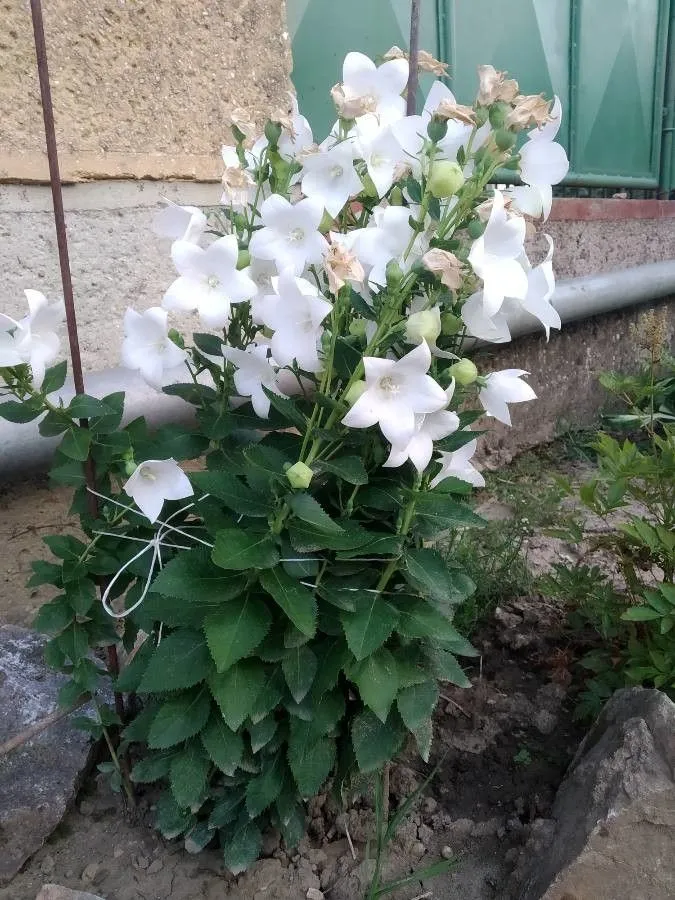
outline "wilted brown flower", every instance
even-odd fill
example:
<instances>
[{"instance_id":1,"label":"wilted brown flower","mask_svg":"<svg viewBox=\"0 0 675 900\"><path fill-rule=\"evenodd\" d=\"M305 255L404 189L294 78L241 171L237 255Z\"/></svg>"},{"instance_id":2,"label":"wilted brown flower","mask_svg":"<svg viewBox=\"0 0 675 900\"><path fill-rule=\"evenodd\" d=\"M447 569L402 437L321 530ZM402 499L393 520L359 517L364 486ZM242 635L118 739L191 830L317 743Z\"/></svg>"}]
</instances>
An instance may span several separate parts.
<instances>
[{"instance_id":1,"label":"wilted brown flower","mask_svg":"<svg viewBox=\"0 0 675 900\"><path fill-rule=\"evenodd\" d=\"M395 59L408 59L408 53L396 45L394 45L383 55L383 59L388 61Z\"/></svg>"},{"instance_id":2,"label":"wilted brown flower","mask_svg":"<svg viewBox=\"0 0 675 900\"><path fill-rule=\"evenodd\" d=\"M446 99L439 104L438 108L434 111L434 115L442 119L459 121L464 124L471 125L476 125L475 112L472 107L460 104L454 103Z\"/></svg>"},{"instance_id":3,"label":"wilted brown flower","mask_svg":"<svg viewBox=\"0 0 675 900\"><path fill-rule=\"evenodd\" d=\"M324 266L328 280L330 291L335 294L348 282L363 282L365 275L364 269L355 254L345 248L338 243L333 243L324 259Z\"/></svg>"},{"instance_id":4,"label":"wilted brown flower","mask_svg":"<svg viewBox=\"0 0 675 900\"><path fill-rule=\"evenodd\" d=\"M482 65L478 67L479 83L479 91L477 101L481 106L488 106L498 101L509 103L513 102L518 94L519 88L517 81L505 77L507 73L498 71L491 65Z\"/></svg>"},{"instance_id":5,"label":"wilted brown flower","mask_svg":"<svg viewBox=\"0 0 675 900\"><path fill-rule=\"evenodd\" d=\"M417 64L419 70L431 73L437 77L441 77L446 76L448 65L436 59L428 51L420 50L418 52ZM397 59L409 59L409 53L395 45L383 55L383 59L387 61Z\"/></svg>"},{"instance_id":6,"label":"wilted brown flower","mask_svg":"<svg viewBox=\"0 0 675 900\"><path fill-rule=\"evenodd\" d=\"M245 169L236 166L228 167L225 168L222 178L223 192L221 203L231 205L234 207L245 206L248 201L249 190L255 183L250 175Z\"/></svg>"},{"instance_id":7,"label":"wilted brown flower","mask_svg":"<svg viewBox=\"0 0 675 900\"><path fill-rule=\"evenodd\" d=\"M338 83L331 90L331 95L341 118L351 120L369 113L375 112L377 107L377 102L376 98L370 95L356 96L348 96L345 92L342 84Z\"/></svg>"},{"instance_id":8,"label":"wilted brown flower","mask_svg":"<svg viewBox=\"0 0 675 900\"><path fill-rule=\"evenodd\" d=\"M422 262L429 270L435 274L440 275L442 283L450 290L456 291L461 287L462 279L461 262L453 253L442 249L435 248L428 251L422 258Z\"/></svg>"},{"instance_id":9,"label":"wilted brown flower","mask_svg":"<svg viewBox=\"0 0 675 900\"><path fill-rule=\"evenodd\" d=\"M545 98L543 94L538 95L520 95L515 98L513 110L508 114L505 125L508 127L521 128L540 127L553 120L550 114L551 102Z\"/></svg>"},{"instance_id":10,"label":"wilted brown flower","mask_svg":"<svg viewBox=\"0 0 675 900\"><path fill-rule=\"evenodd\" d=\"M247 145L255 139L257 131L256 125L248 119L249 113L241 108L236 108L230 114L226 121L231 126L236 126L245 136L245 142Z\"/></svg>"}]
</instances>

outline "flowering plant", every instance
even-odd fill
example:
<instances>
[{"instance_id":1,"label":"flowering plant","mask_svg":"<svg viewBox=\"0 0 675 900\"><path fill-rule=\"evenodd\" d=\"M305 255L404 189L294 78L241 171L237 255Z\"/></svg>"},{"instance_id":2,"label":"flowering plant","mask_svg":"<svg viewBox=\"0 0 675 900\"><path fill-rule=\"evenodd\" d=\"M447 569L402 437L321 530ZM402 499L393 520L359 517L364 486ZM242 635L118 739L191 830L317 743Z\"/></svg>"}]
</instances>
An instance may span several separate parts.
<instances>
[{"instance_id":1,"label":"flowering plant","mask_svg":"<svg viewBox=\"0 0 675 900\"><path fill-rule=\"evenodd\" d=\"M54 327L61 308L28 291L29 316L0 322L0 372L5 382L0 416L13 422L38 419L42 435L63 435L51 474L56 482L72 485L85 539L60 534L45 541L58 562L35 562L32 585L53 584L61 593L41 609L36 625L54 636L46 647L49 661L71 675L64 703L96 689L104 668L90 649L121 642L128 657L114 687L143 699L87 723L95 734L116 723L136 758L131 780L169 784L158 804L158 828L197 851L218 837L232 872L244 870L260 852L261 828L271 821L292 847L304 833L304 801L331 779L338 791L352 773L378 771L411 735L425 761L429 758L438 679L469 686L458 659L476 654L453 624L454 611L475 589L468 576L429 544L442 533L482 524L465 499L484 480L472 461L480 433L470 427L483 414L510 425L509 404L535 398L520 369L481 374L461 350L466 336L498 342L510 339L506 309L516 304L540 319L547 332L561 323L550 301L554 286L551 255L533 265L523 249L528 223L549 213L552 187L567 171L566 153L554 140L561 121L560 103L520 94L517 83L489 66L479 67L479 94L472 106L461 105L441 80L433 84L420 115L404 115L409 61L394 51L378 66L360 53L347 54L341 83L333 89L339 120L319 146L295 104L271 117L257 141L241 117L232 122L234 145L225 147L222 204L214 211L168 205L155 225L169 239L177 275L158 308L126 314L122 360L157 388L194 406L194 427L167 425L152 433L142 418L122 425L124 394L58 400L66 373ZM196 312L203 327L189 343L169 323ZM520 172L524 185L506 191L492 187L502 169Z\"/></svg>"}]
</instances>

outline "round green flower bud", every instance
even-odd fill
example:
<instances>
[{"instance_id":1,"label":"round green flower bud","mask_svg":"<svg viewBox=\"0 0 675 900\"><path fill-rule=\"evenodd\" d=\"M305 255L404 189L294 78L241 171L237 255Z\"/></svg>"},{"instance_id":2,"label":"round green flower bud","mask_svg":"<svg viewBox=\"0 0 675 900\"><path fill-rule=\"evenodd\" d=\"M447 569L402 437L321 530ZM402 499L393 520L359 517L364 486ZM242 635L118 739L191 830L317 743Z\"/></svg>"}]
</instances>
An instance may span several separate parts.
<instances>
[{"instance_id":1,"label":"round green flower bud","mask_svg":"<svg viewBox=\"0 0 675 900\"><path fill-rule=\"evenodd\" d=\"M441 317L441 325L442 335L451 336L458 334L461 330L463 326L462 319L451 313L444 313Z\"/></svg>"},{"instance_id":2,"label":"round green flower bud","mask_svg":"<svg viewBox=\"0 0 675 900\"><path fill-rule=\"evenodd\" d=\"M444 198L452 196L458 192L464 184L465 180L462 170L457 163L446 160L440 160L433 165L429 179L428 186L431 193L435 198Z\"/></svg>"},{"instance_id":3,"label":"round green flower bud","mask_svg":"<svg viewBox=\"0 0 675 900\"><path fill-rule=\"evenodd\" d=\"M471 221L467 227L467 230L471 238L476 239L482 236L484 232L485 228L485 224L480 219L476 218Z\"/></svg>"},{"instance_id":4,"label":"round green flower bud","mask_svg":"<svg viewBox=\"0 0 675 900\"><path fill-rule=\"evenodd\" d=\"M424 310L411 314L408 318L405 331L406 339L409 343L419 343L424 340L430 344L434 344L441 332L441 321L438 306L433 310Z\"/></svg>"},{"instance_id":5,"label":"round green flower bud","mask_svg":"<svg viewBox=\"0 0 675 900\"><path fill-rule=\"evenodd\" d=\"M403 195L400 188L398 186L394 186L391 191L389 198L389 201L392 206L399 206L403 205Z\"/></svg>"},{"instance_id":6,"label":"round green flower bud","mask_svg":"<svg viewBox=\"0 0 675 900\"><path fill-rule=\"evenodd\" d=\"M344 399L349 406L353 406L360 397L363 394L367 387L365 381L360 380L353 383L345 394Z\"/></svg>"},{"instance_id":7,"label":"round green flower bud","mask_svg":"<svg viewBox=\"0 0 675 900\"><path fill-rule=\"evenodd\" d=\"M462 386L467 386L473 383L478 376L478 371L474 363L469 358L462 358L448 369L449 374Z\"/></svg>"},{"instance_id":8,"label":"round green flower bud","mask_svg":"<svg viewBox=\"0 0 675 900\"><path fill-rule=\"evenodd\" d=\"M309 487L313 476L312 470L305 463L298 461L289 468L286 472L286 476L289 482L294 489L305 489Z\"/></svg>"},{"instance_id":9,"label":"round green flower bud","mask_svg":"<svg viewBox=\"0 0 675 900\"><path fill-rule=\"evenodd\" d=\"M282 126L277 122L268 121L265 126L264 131L265 137L272 148L276 147L282 132Z\"/></svg>"},{"instance_id":10,"label":"round green flower bud","mask_svg":"<svg viewBox=\"0 0 675 900\"><path fill-rule=\"evenodd\" d=\"M124 469L127 476L131 476L135 472L138 467L132 456L132 458L125 459Z\"/></svg>"},{"instance_id":11,"label":"round green flower bud","mask_svg":"<svg viewBox=\"0 0 675 900\"><path fill-rule=\"evenodd\" d=\"M403 278L403 273L397 260L392 258L387 265L385 270L387 287L394 290L401 282Z\"/></svg>"},{"instance_id":12,"label":"round green flower bud","mask_svg":"<svg viewBox=\"0 0 675 900\"><path fill-rule=\"evenodd\" d=\"M474 111L477 127L480 127L485 124L488 119L489 113L489 108L485 106L480 106Z\"/></svg>"},{"instance_id":13,"label":"round green flower bud","mask_svg":"<svg viewBox=\"0 0 675 900\"><path fill-rule=\"evenodd\" d=\"M490 123L494 129L499 129L503 128L507 117L511 109L510 105L498 100L489 109L489 117Z\"/></svg>"},{"instance_id":14,"label":"round green flower bud","mask_svg":"<svg viewBox=\"0 0 675 900\"><path fill-rule=\"evenodd\" d=\"M494 133L495 142L499 150L506 151L512 148L516 141L516 135L515 133L505 129L499 129Z\"/></svg>"},{"instance_id":15,"label":"round green flower bud","mask_svg":"<svg viewBox=\"0 0 675 900\"><path fill-rule=\"evenodd\" d=\"M439 142L447 135L447 120L434 117L432 117L427 126L427 133L430 140L435 143Z\"/></svg>"},{"instance_id":16,"label":"round green flower bud","mask_svg":"<svg viewBox=\"0 0 675 900\"><path fill-rule=\"evenodd\" d=\"M251 262L251 258L250 253L247 249L243 249L239 251L237 262L237 269L240 270L245 268L249 266Z\"/></svg>"}]
</instances>

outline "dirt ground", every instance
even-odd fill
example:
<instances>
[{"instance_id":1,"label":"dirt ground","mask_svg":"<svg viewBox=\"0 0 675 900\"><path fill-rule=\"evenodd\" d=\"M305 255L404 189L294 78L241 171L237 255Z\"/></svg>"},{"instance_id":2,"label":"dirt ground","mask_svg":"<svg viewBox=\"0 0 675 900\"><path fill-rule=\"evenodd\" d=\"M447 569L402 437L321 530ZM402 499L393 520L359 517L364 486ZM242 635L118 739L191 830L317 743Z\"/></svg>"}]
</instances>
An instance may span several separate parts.
<instances>
[{"instance_id":1,"label":"dirt ground","mask_svg":"<svg viewBox=\"0 0 675 900\"><path fill-rule=\"evenodd\" d=\"M397 900L508 900L517 896L518 884L533 853L543 845L551 831L550 810L555 793L584 730L573 720L574 692L568 667L572 655L561 609L537 594L507 599L472 638L481 655L468 669L473 689L463 690L444 684L435 722L435 740L429 767L410 753L392 770L391 801L393 809L438 765L438 769L413 815L403 824L389 853L388 877L396 877L452 854L459 861L455 871L427 883L418 881L391 895ZM53 882L100 895L107 900L302 900L313 887L332 900L359 900L367 880L366 843L372 834L374 815L367 794L345 812L339 811L323 796L310 803L309 837L289 856L274 833L265 837L264 856L249 873L235 878L225 871L216 850L190 856L180 843L164 841L153 829L153 793L141 796L138 809L130 813L104 783L92 775L62 824L10 885L0 890L0 900L33 900L43 883ZM45 480L37 479L0 489L3 514L0 526L0 621L28 625L47 594L25 589L31 560L41 555L40 536L67 527L68 491L51 489ZM538 572L574 550L563 543L535 538L528 551ZM486 510L491 517L509 516L508 507L495 501ZM347 842L347 831L354 844L355 860Z\"/></svg>"}]
</instances>

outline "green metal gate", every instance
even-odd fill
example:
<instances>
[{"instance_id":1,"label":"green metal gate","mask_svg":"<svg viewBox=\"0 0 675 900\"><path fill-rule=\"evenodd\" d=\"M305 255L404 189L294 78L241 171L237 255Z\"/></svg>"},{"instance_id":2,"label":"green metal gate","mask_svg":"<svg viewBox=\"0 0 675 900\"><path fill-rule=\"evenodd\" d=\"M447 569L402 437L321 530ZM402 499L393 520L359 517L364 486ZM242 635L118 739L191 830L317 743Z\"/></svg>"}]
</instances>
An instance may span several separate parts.
<instances>
[{"instance_id":1,"label":"green metal gate","mask_svg":"<svg viewBox=\"0 0 675 900\"><path fill-rule=\"evenodd\" d=\"M476 65L487 62L516 75L524 93L542 92L559 94L565 114L559 140L566 146L572 167L565 184L669 190L675 184L675 148L671 130L675 124L675 63L668 45L675 47L674 0L422 0L421 44L450 64L449 84L461 102L470 102L476 91ZM375 58L394 44L405 47L408 39L409 0L287 0L289 26L293 41L294 79L302 108L311 119L318 137L327 132L334 118L328 90L340 77L341 62L346 52L357 49Z\"/></svg>"}]
</instances>

